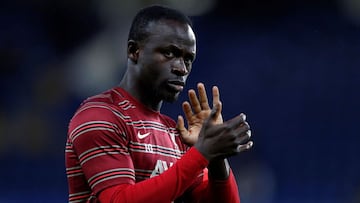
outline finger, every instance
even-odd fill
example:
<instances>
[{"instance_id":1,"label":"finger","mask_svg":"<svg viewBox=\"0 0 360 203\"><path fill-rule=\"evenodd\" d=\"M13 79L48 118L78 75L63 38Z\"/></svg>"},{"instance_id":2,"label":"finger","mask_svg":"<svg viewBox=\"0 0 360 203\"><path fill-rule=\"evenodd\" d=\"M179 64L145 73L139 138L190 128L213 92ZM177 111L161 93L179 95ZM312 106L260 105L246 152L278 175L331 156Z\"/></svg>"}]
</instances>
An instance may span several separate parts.
<instances>
[{"instance_id":1,"label":"finger","mask_svg":"<svg viewBox=\"0 0 360 203\"><path fill-rule=\"evenodd\" d=\"M218 103L220 103L220 97L219 90L217 86L215 86L212 88L213 100L213 106L214 106Z\"/></svg>"},{"instance_id":2,"label":"finger","mask_svg":"<svg viewBox=\"0 0 360 203\"><path fill-rule=\"evenodd\" d=\"M253 141L249 141L248 143L242 145L238 145L237 148L237 152L242 152L250 149L250 147L251 149L253 145Z\"/></svg>"},{"instance_id":3,"label":"finger","mask_svg":"<svg viewBox=\"0 0 360 203\"><path fill-rule=\"evenodd\" d=\"M214 126L212 125L216 124L216 121L219 116L221 116L222 105L221 102L219 103L213 107L209 116L205 121L203 126L206 128L210 126ZM219 124L217 130L222 131L223 131L224 128L224 124Z\"/></svg>"},{"instance_id":4,"label":"finger","mask_svg":"<svg viewBox=\"0 0 360 203\"><path fill-rule=\"evenodd\" d=\"M246 133L246 134L248 138L249 139L250 139L252 135L251 130L248 130Z\"/></svg>"},{"instance_id":5,"label":"finger","mask_svg":"<svg viewBox=\"0 0 360 203\"><path fill-rule=\"evenodd\" d=\"M221 115L221 103L217 104L219 105L213 106L215 107L211 110L210 114L205 120L203 124L203 128L206 129L210 127L211 127L212 130L214 135L219 135L223 133L224 133L224 128L227 129L225 128L223 123L221 124L217 124L216 121L219 115L220 117Z\"/></svg>"},{"instance_id":6,"label":"finger","mask_svg":"<svg viewBox=\"0 0 360 203\"><path fill-rule=\"evenodd\" d=\"M197 96L195 91L192 89L188 91L189 100L191 105L191 107L193 110L193 111L195 114L201 112L201 108L200 103Z\"/></svg>"},{"instance_id":7,"label":"finger","mask_svg":"<svg viewBox=\"0 0 360 203\"><path fill-rule=\"evenodd\" d=\"M213 108L209 117L210 118L214 121L216 121L217 118L221 115L222 107L222 103L220 102L216 104Z\"/></svg>"},{"instance_id":8,"label":"finger","mask_svg":"<svg viewBox=\"0 0 360 203\"><path fill-rule=\"evenodd\" d=\"M250 130L250 126L246 121L244 122L243 122L238 125L234 128L234 133L238 134L242 134L245 133Z\"/></svg>"},{"instance_id":9,"label":"finger","mask_svg":"<svg viewBox=\"0 0 360 203\"><path fill-rule=\"evenodd\" d=\"M244 144L246 141L247 143L249 139L250 141L251 135L251 130L247 130L247 131L243 133L238 135L236 139L236 143L239 144Z\"/></svg>"},{"instance_id":10,"label":"finger","mask_svg":"<svg viewBox=\"0 0 360 203\"><path fill-rule=\"evenodd\" d=\"M198 86L198 91L199 95L200 105L203 110L209 110L210 108L208 101L208 100L205 87L203 83L198 83L197 88Z\"/></svg>"},{"instance_id":11,"label":"finger","mask_svg":"<svg viewBox=\"0 0 360 203\"><path fill-rule=\"evenodd\" d=\"M183 102L182 106L184 114L188 122L190 121L193 114L191 107L189 103L190 102L184 101L186 102Z\"/></svg>"},{"instance_id":12,"label":"finger","mask_svg":"<svg viewBox=\"0 0 360 203\"><path fill-rule=\"evenodd\" d=\"M226 124L230 127L228 127L229 130L233 130L238 128L242 126L243 125L248 126L248 125L246 122L245 124L246 116L244 113L241 113L241 114L227 121L226 120Z\"/></svg>"},{"instance_id":13,"label":"finger","mask_svg":"<svg viewBox=\"0 0 360 203\"><path fill-rule=\"evenodd\" d=\"M220 117L221 117L222 108L222 104L223 103L219 102L217 103L216 103L214 107L216 108L214 119L214 122L216 122L216 120Z\"/></svg>"},{"instance_id":14,"label":"finger","mask_svg":"<svg viewBox=\"0 0 360 203\"><path fill-rule=\"evenodd\" d=\"M185 136L188 135L188 132L186 128L185 129L185 125L183 117L180 115L179 114L177 123L176 127L178 130L181 136Z\"/></svg>"}]
</instances>

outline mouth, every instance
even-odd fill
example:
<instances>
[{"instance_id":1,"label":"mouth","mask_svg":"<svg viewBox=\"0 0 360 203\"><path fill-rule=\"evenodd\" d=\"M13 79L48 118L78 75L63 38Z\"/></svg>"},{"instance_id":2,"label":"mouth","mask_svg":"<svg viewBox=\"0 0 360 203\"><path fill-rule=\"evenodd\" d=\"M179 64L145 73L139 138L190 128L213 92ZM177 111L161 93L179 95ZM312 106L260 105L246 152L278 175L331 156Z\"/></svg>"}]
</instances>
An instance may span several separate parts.
<instances>
[{"instance_id":1,"label":"mouth","mask_svg":"<svg viewBox=\"0 0 360 203\"><path fill-rule=\"evenodd\" d=\"M177 92L179 92L183 90L185 85L185 84L186 83L181 80L169 80L167 83L169 87L173 90Z\"/></svg>"}]
</instances>

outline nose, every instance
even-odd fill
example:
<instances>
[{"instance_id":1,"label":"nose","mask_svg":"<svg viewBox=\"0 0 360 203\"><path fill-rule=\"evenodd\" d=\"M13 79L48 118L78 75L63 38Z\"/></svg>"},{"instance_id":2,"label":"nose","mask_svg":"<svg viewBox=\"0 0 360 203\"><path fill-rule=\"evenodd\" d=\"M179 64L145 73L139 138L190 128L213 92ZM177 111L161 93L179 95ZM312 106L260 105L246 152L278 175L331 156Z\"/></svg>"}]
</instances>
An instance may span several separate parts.
<instances>
[{"instance_id":1,"label":"nose","mask_svg":"<svg viewBox=\"0 0 360 203\"><path fill-rule=\"evenodd\" d=\"M172 65L172 67L171 72L179 76L184 76L188 74L189 72L187 68L183 59L181 58L177 58Z\"/></svg>"}]
</instances>

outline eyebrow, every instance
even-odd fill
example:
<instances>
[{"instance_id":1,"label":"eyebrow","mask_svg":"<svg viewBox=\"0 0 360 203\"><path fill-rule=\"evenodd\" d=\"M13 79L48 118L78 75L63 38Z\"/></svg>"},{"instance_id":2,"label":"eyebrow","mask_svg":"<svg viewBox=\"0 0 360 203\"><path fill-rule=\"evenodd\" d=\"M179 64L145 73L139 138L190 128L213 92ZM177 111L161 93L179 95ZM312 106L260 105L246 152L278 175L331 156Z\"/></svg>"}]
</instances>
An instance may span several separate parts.
<instances>
[{"instance_id":1,"label":"eyebrow","mask_svg":"<svg viewBox=\"0 0 360 203\"><path fill-rule=\"evenodd\" d=\"M191 57L190 58L193 62L195 59L195 55L197 55L193 52L185 52L185 55L184 53L184 49L182 49L179 47L173 44L171 44L165 47L168 48L175 50L179 55L180 53L187 57Z\"/></svg>"}]
</instances>

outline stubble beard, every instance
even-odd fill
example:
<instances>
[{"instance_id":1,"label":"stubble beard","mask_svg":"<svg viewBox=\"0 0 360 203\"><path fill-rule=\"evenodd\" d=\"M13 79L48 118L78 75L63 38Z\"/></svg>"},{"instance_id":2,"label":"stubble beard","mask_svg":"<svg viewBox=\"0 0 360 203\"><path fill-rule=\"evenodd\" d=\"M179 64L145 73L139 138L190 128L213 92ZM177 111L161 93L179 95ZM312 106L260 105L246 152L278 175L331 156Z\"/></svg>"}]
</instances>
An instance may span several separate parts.
<instances>
[{"instance_id":1,"label":"stubble beard","mask_svg":"<svg viewBox=\"0 0 360 203\"><path fill-rule=\"evenodd\" d=\"M170 103L175 103L173 102L177 101L178 97L179 97L179 93L175 93L175 95L168 95L168 97L166 97L165 96L164 101Z\"/></svg>"},{"instance_id":2,"label":"stubble beard","mask_svg":"<svg viewBox=\"0 0 360 203\"><path fill-rule=\"evenodd\" d=\"M171 89L165 87L165 88L159 91L155 91L155 95L153 95L157 98L161 98L161 100L162 100L169 103L174 103L179 98L180 92L175 92L171 91Z\"/></svg>"}]
</instances>

